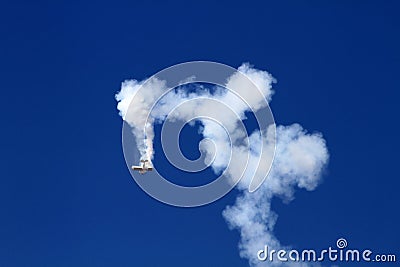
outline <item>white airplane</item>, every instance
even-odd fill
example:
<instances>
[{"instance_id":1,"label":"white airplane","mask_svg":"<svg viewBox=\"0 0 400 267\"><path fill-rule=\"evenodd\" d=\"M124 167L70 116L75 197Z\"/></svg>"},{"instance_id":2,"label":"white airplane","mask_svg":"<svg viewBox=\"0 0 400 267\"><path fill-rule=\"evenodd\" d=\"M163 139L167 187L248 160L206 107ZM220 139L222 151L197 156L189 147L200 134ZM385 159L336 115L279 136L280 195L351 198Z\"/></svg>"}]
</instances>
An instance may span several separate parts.
<instances>
[{"instance_id":1,"label":"white airplane","mask_svg":"<svg viewBox=\"0 0 400 267\"><path fill-rule=\"evenodd\" d=\"M132 166L132 169L139 172L141 174L143 174L147 172L147 171L151 171L154 169L150 166L148 166L148 160L140 160L141 164L141 166Z\"/></svg>"}]
</instances>

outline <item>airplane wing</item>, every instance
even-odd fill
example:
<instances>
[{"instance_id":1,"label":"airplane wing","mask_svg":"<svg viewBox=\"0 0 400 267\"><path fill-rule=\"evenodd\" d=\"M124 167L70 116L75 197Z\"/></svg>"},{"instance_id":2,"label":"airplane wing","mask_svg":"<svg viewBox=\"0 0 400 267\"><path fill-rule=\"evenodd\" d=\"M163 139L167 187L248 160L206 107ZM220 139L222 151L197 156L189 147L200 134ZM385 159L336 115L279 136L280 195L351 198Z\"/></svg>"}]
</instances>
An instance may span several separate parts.
<instances>
[{"instance_id":1,"label":"airplane wing","mask_svg":"<svg viewBox=\"0 0 400 267\"><path fill-rule=\"evenodd\" d=\"M131 168L136 171L139 171L139 173L143 174L147 172L147 171L151 171L154 169L151 167L146 166L146 162L147 164L148 160L141 160L142 163L141 166L132 166Z\"/></svg>"},{"instance_id":2,"label":"airplane wing","mask_svg":"<svg viewBox=\"0 0 400 267\"><path fill-rule=\"evenodd\" d=\"M140 166L132 166L132 169L135 170L142 170L144 169Z\"/></svg>"}]
</instances>

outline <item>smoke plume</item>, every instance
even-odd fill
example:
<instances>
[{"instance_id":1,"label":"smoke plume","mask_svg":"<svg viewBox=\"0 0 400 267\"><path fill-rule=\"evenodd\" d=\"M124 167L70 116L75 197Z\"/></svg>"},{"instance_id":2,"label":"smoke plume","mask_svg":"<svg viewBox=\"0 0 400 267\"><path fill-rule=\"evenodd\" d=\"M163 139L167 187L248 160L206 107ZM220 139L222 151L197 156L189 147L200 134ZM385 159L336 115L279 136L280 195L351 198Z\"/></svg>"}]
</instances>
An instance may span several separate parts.
<instances>
[{"instance_id":1,"label":"smoke plume","mask_svg":"<svg viewBox=\"0 0 400 267\"><path fill-rule=\"evenodd\" d=\"M233 206L229 206L223 211L223 215L227 222L230 228L239 230L241 238L239 246L240 256L249 260L250 266L278 266L282 265L287 266L288 263L270 262L262 262L258 261L256 253L266 245L276 250L287 248L280 243L273 231L278 216L275 212L271 210L271 200L276 196L288 201L293 199L296 188L303 188L310 191L315 189L320 181L320 176L323 169L328 160L328 154L325 142L320 134L308 134L298 123L290 126L277 126L277 133L276 153L272 168L267 178L259 189L252 193L244 189ZM299 266L301 263L290 263L295 266ZM302 266L308 266L304 262Z\"/></svg>"},{"instance_id":2,"label":"smoke plume","mask_svg":"<svg viewBox=\"0 0 400 267\"><path fill-rule=\"evenodd\" d=\"M187 92L183 85L181 89L171 91L167 94L163 95L167 88L166 82L153 78L144 81L128 80L122 83L121 90L116 96L118 103L117 107L122 117L132 128L142 159L152 160L154 155L153 145L154 133L154 123L165 119L168 114L170 119L188 120L205 113L217 119L225 128L220 127L211 121L199 118L202 125L200 132L204 137L214 141L201 143L200 150L206 154L205 161L211 162L210 158L214 157L211 166L215 173L219 173L229 165L225 173L235 181L238 172L237 167L248 161L250 165L237 187L241 191L234 204L223 211L223 215L231 229L236 229L240 232L241 240L239 246L240 256L249 260L250 266L259 266L263 264L257 260L257 251L263 248L265 244L277 250L284 247L274 234L273 230L278 216L271 208L271 202L274 197L279 197L286 201L293 200L296 188L314 190L320 182L321 173L328 161L329 156L325 142L321 134L317 133L310 134L298 124L287 126L272 127L266 131L254 130L248 137L245 129L240 127L240 121L245 118L245 111L255 112L266 107L273 95L272 84L276 81L268 72L255 69L248 64L244 64L238 68L240 73L245 74L259 89L262 95L255 94L247 87L241 75L232 75L226 82L225 87L240 95L243 99L239 99L231 92L217 87L212 92L206 89ZM261 186L254 192L247 191L252 177L261 176L268 171L270 160L262 157L269 154L276 148L274 161L267 178ZM221 105L217 105L213 102L202 100L211 98L222 103L228 103L232 113L227 113ZM245 146L246 142L250 144L250 159L248 160ZM129 105L134 97L140 99L133 105ZM253 168L250 164L256 164L261 157L261 164ZM276 132L276 144L272 141L272 134ZM181 105L186 102L195 99L190 105ZM236 156L231 158L227 151L231 151ZM152 105L160 98L156 106ZM152 110L150 116L148 110Z\"/></svg>"}]
</instances>

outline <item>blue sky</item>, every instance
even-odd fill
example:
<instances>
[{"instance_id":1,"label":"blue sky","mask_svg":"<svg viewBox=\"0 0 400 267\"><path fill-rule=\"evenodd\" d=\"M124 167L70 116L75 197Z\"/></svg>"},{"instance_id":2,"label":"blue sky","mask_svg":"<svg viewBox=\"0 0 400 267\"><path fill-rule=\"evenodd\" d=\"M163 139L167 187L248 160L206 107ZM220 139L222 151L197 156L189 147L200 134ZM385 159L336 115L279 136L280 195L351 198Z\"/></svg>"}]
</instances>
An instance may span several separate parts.
<instances>
[{"instance_id":1,"label":"blue sky","mask_svg":"<svg viewBox=\"0 0 400 267\"><path fill-rule=\"evenodd\" d=\"M313 192L297 191L295 200L286 206L279 199L273 200L273 208L279 216L275 231L281 243L301 247L327 248L343 235L352 247L372 249L377 252L398 253L400 243L398 206L399 194L398 153L399 149L397 100L399 96L400 81L397 76L400 67L399 4L394 1L334 1L325 4L320 1L273 1L167 3L123 1L63 1L2 1L0 8L1 133L0 175L0 266L247 266L247 261L238 256L239 233L229 230L221 214L226 205L233 203L237 192L232 192L217 202L200 208L190 209L170 207L150 198L134 183L124 162L121 143L122 122L117 112L114 96L123 80L130 78L142 79L170 65L191 60L211 60L237 67L243 62L249 62L272 73L278 80L271 106L277 124L288 125L298 121L306 130L323 132L330 152L330 161L321 185Z\"/></svg>"}]
</instances>

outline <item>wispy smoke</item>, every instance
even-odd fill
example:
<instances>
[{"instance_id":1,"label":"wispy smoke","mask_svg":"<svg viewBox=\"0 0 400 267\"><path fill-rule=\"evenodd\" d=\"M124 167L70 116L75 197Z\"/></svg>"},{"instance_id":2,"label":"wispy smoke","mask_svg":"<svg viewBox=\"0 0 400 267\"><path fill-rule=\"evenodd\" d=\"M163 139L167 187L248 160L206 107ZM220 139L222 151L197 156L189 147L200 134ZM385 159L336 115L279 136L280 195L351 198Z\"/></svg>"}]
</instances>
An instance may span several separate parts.
<instances>
[{"instance_id":1,"label":"wispy smoke","mask_svg":"<svg viewBox=\"0 0 400 267\"><path fill-rule=\"evenodd\" d=\"M247 64L243 64L238 70L246 75L260 90L262 94L255 94L247 87L242 75L232 75L227 81L225 86L242 96L242 101L231 92L217 88L212 92L206 89L188 93L184 88L172 91L161 98L162 94L166 91L166 83L157 79L152 79L145 81L129 80L122 83L121 91L116 95L119 113L132 128L142 158L153 159L154 153L153 147L154 131L153 124L158 120L164 120L168 113L170 119L188 120L205 113L210 114L220 122L225 128L220 127L211 121L200 118L202 125L201 134L214 142L204 142L200 148L206 155L205 161L209 162L211 157L216 156L210 166L217 173L229 166L225 173L234 180L240 171L236 168L248 161L250 165L247 169L238 186L241 192L234 205L228 207L223 211L223 215L231 228L239 230L241 238L239 246L240 255L249 260L250 265L255 266L263 265L257 259L257 251L263 248L265 244L276 249L284 247L273 233L274 228L277 218L277 214L271 210L271 202L274 197L279 197L287 201L293 200L295 189L302 188L309 190L314 190L320 182L320 175L329 158L325 142L320 133L309 134L300 125L280 126L276 127L276 148L274 161L267 179L255 192L250 193L247 189L252 178L268 172L270 160L262 155L271 155L275 144L271 141L275 128L271 127L268 131L254 130L248 138L245 129L239 127L239 122L244 118L246 110L254 112L266 107L273 94L272 85L275 81L269 73L252 68ZM232 114L226 113L221 106L209 101L202 101L201 97L212 98L223 103L229 103ZM243 141L250 143L250 161L245 146ZM180 104L193 99L198 99L189 106ZM250 166L257 163L260 157L263 164L256 166ZM130 106L133 97L140 99ZM227 151L232 151L235 156L231 158ZM160 100L156 106L152 106L159 98ZM148 116L150 108L153 112Z\"/></svg>"}]
</instances>

